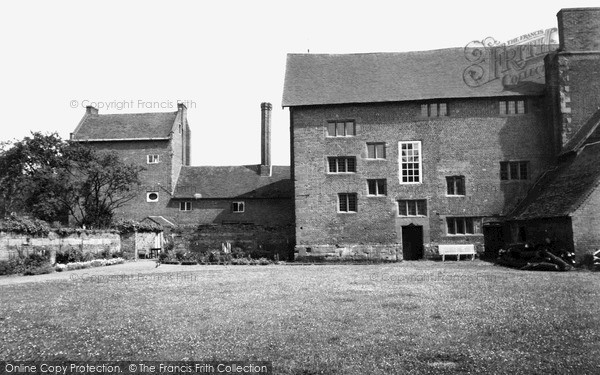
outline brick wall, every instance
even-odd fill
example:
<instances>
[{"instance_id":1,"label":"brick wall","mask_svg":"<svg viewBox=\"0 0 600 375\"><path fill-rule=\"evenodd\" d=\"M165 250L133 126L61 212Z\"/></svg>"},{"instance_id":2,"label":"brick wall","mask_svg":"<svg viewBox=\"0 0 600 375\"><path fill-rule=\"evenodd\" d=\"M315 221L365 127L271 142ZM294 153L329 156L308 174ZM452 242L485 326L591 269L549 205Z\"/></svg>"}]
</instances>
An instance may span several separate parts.
<instances>
[{"instance_id":1,"label":"brick wall","mask_svg":"<svg viewBox=\"0 0 600 375\"><path fill-rule=\"evenodd\" d=\"M169 141L121 141L119 142L91 142L90 145L99 150L117 153L121 157L124 162L134 164L146 168L140 174L141 185L136 197L114 213L117 218L127 218L139 220L152 215L164 215L167 213L166 208L171 197L172 185L172 175L171 171L172 165L170 151L171 153L171 146ZM147 192L156 191L159 193L159 202L147 202ZM157 164L147 164L147 156L151 154L158 154L161 161Z\"/></svg>"},{"instance_id":2,"label":"brick wall","mask_svg":"<svg viewBox=\"0 0 600 375\"><path fill-rule=\"evenodd\" d=\"M387 244L392 252L401 242L401 227L410 223L423 226L425 242L447 243L460 242L479 243L484 241L482 235L466 236L446 236L445 216L473 216L482 217L506 214L524 195L534 180L552 161L551 129L545 125L543 98L531 97L527 99L527 115L499 116L498 98L454 100L448 101L449 117L430 119L420 117L420 103L402 103L301 107L291 108L293 166L295 182L296 245L300 248L320 246L372 245ZM414 185L399 184L398 145L399 141L421 141L423 153L423 183ZM499 162L505 160L528 160L530 175L527 181L499 181ZM398 216L397 203L398 199L426 199L428 204L428 218L402 218ZM356 156L357 173L339 175L327 173L327 156ZM356 121L356 136L340 138L326 137L327 120L351 119ZM358 194L358 213L337 213L337 193L352 192ZM466 180L466 195L462 197L446 197L446 176L463 175ZM387 192L385 197L368 197L366 178L387 178ZM367 160L367 142L386 142L386 160Z\"/></svg>"},{"instance_id":3,"label":"brick wall","mask_svg":"<svg viewBox=\"0 0 600 375\"><path fill-rule=\"evenodd\" d=\"M572 8L568 9L563 9L557 14L559 31L560 49L566 51L600 51L600 8Z\"/></svg>"},{"instance_id":4,"label":"brick wall","mask_svg":"<svg viewBox=\"0 0 600 375\"><path fill-rule=\"evenodd\" d=\"M13 256L17 256L20 251L24 255L43 250L49 251L53 260L55 254L68 251L72 248L76 249L80 249L85 253L100 253L106 250L113 252L117 252L121 250L121 244L119 234L111 232L83 232L79 234L75 233L65 237L62 237L53 232L43 237L33 237L21 234L0 232L0 260L6 260Z\"/></svg>"},{"instance_id":5,"label":"brick wall","mask_svg":"<svg viewBox=\"0 0 600 375\"><path fill-rule=\"evenodd\" d=\"M182 199L173 200L169 203L168 208L170 212L169 216L174 219L177 224L186 225L214 224L242 222L268 226L280 226L293 225L293 218L292 199L241 199L206 199L190 200L192 207L192 211L179 211L179 204L186 200ZM244 202L245 207L243 212L238 213L232 212L231 206L232 202Z\"/></svg>"},{"instance_id":6,"label":"brick wall","mask_svg":"<svg viewBox=\"0 0 600 375\"><path fill-rule=\"evenodd\" d=\"M595 252L593 251L600 249L600 188L596 187L590 195L572 215L574 249L578 255Z\"/></svg>"}]
</instances>

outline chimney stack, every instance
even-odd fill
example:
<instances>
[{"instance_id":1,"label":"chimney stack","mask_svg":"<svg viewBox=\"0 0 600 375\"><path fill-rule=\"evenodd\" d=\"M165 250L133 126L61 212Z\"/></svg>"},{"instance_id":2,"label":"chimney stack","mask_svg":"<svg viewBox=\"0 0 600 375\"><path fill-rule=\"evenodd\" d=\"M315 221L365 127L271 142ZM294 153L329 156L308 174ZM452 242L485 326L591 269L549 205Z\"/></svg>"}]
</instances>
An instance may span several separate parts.
<instances>
[{"instance_id":1,"label":"chimney stack","mask_svg":"<svg viewBox=\"0 0 600 375\"><path fill-rule=\"evenodd\" d=\"M271 176L271 113L272 107L271 103L263 102L261 105L261 155L260 176Z\"/></svg>"},{"instance_id":2,"label":"chimney stack","mask_svg":"<svg viewBox=\"0 0 600 375\"><path fill-rule=\"evenodd\" d=\"M98 109L92 106L86 106L86 114L93 115L98 115Z\"/></svg>"}]
</instances>

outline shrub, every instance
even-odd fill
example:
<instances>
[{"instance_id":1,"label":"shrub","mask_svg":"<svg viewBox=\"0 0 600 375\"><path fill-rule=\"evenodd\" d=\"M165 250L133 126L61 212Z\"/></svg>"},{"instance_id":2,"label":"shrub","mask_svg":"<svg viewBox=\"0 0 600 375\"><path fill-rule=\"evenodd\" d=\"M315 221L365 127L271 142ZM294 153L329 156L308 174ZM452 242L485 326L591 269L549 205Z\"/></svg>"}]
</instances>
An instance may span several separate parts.
<instances>
[{"instance_id":1,"label":"shrub","mask_svg":"<svg viewBox=\"0 0 600 375\"><path fill-rule=\"evenodd\" d=\"M197 265L198 263L197 261L193 260L185 260L181 262L181 265Z\"/></svg>"}]
</instances>

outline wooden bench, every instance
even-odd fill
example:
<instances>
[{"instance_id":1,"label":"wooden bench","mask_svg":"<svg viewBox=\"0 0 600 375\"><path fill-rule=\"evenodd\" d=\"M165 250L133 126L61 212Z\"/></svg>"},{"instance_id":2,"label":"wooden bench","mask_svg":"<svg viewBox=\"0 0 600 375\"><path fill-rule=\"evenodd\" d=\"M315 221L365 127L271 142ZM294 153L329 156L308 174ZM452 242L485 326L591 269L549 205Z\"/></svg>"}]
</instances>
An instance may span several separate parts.
<instances>
[{"instance_id":1,"label":"wooden bench","mask_svg":"<svg viewBox=\"0 0 600 375\"><path fill-rule=\"evenodd\" d=\"M453 255L457 256L457 260L460 260L460 255L470 255L472 256L471 260L474 260L476 252L475 251L475 246L472 244L438 244L439 253L442 257L442 261L445 261L445 255Z\"/></svg>"}]
</instances>

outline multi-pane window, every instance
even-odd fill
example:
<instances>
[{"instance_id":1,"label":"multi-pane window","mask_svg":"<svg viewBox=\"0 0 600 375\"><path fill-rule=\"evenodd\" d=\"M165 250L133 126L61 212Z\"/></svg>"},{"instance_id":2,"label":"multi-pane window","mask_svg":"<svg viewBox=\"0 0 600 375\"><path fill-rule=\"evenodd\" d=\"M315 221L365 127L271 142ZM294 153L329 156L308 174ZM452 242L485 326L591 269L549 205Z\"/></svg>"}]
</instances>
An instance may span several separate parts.
<instances>
[{"instance_id":1,"label":"multi-pane window","mask_svg":"<svg viewBox=\"0 0 600 375\"><path fill-rule=\"evenodd\" d=\"M339 193L338 196L338 212L357 212L357 193Z\"/></svg>"},{"instance_id":2,"label":"multi-pane window","mask_svg":"<svg viewBox=\"0 0 600 375\"><path fill-rule=\"evenodd\" d=\"M232 212L237 213L243 213L245 210L245 203L243 202L232 202Z\"/></svg>"},{"instance_id":3,"label":"multi-pane window","mask_svg":"<svg viewBox=\"0 0 600 375\"><path fill-rule=\"evenodd\" d=\"M500 176L501 180L527 180L529 172L528 171L528 161L507 161L503 162L500 162Z\"/></svg>"},{"instance_id":4,"label":"multi-pane window","mask_svg":"<svg viewBox=\"0 0 600 375\"><path fill-rule=\"evenodd\" d=\"M499 103L499 112L501 115L512 114L525 114L526 110L525 100L500 100Z\"/></svg>"},{"instance_id":5,"label":"multi-pane window","mask_svg":"<svg viewBox=\"0 0 600 375\"><path fill-rule=\"evenodd\" d=\"M377 196L382 195L386 195L386 180L384 179L369 179L367 180L368 190L368 194Z\"/></svg>"},{"instance_id":6,"label":"multi-pane window","mask_svg":"<svg viewBox=\"0 0 600 375\"><path fill-rule=\"evenodd\" d=\"M398 208L399 216L427 216L427 207L426 200L398 200Z\"/></svg>"},{"instance_id":7,"label":"multi-pane window","mask_svg":"<svg viewBox=\"0 0 600 375\"><path fill-rule=\"evenodd\" d=\"M343 137L352 136L356 135L356 127L354 121L332 121L327 123L327 136L332 137Z\"/></svg>"},{"instance_id":8,"label":"multi-pane window","mask_svg":"<svg viewBox=\"0 0 600 375\"><path fill-rule=\"evenodd\" d=\"M179 202L179 207L180 211L191 211L192 207L192 202L190 201L181 201L183 202Z\"/></svg>"},{"instance_id":9,"label":"multi-pane window","mask_svg":"<svg viewBox=\"0 0 600 375\"><path fill-rule=\"evenodd\" d=\"M446 177L447 187L447 195L457 195L464 196L465 194L465 177L463 176L448 176Z\"/></svg>"},{"instance_id":10,"label":"multi-pane window","mask_svg":"<svg viewBox=\"0 0 600 375\"><path fill-rule=\"evenodd\" d=\"M447 227L447 233L450 235L462 235L477 234L481 233L481 219L474 217L446 217Z\"/></svg>"},{"instance_id":11,"label":"multi-pane window","mask_svg":"<svg viewBox=\"0 0 600 375\"><path fill-rule=\"evenodd\" d=\"M367 152L368 150L367 157L370 159L385 159L385 143L367 143Z\"/></svg>"},{"instance_id":12,"label":"multi-pane window","mask_svg":"<svg viewBox=\"0 0 600 375\"><path fill-rule=\"evenodd\" d=\"M149 154L151 155L147 155L147 163L150 164L155 164L159 163L159 155L157 154Z\"/></svg>"},{"instance_id":13,"label":"multi-pane window","mask_svg":"<svg viewBox=\"0 0 600 375\"><path fill-rule=\"evenodd\" d=\"M400 156L400 168L401 172L400 179L400 183L404 184L421 183L422 179L421 166L421 141L412 141L410 142L399 142Z\"/></svg>"},{"instance_id":14,"label":"multi-pane window","mask_svg":"<svg viewBox=\"0 0 600 375\"><path fill-rule=\"evenodd\" d=\"M356 172L356 157L328 157L328 163L329 173L352 173Z\"/></svg>"},{"instance_id":15,"label":"multi-pane window","mask_svg":"<svg viewBox=\"0 0 600 375\"><path fill-rule=\"evenodd\" d=\"M447 103L425 103L421 105L421 117L439 117L448 116Z\"/></svg>"}]
</instances>

